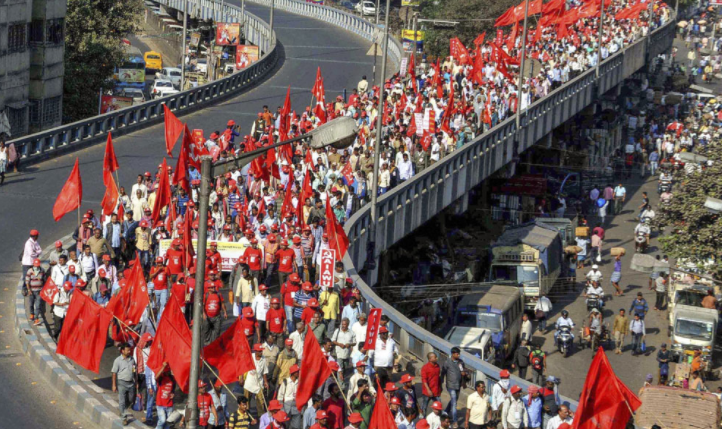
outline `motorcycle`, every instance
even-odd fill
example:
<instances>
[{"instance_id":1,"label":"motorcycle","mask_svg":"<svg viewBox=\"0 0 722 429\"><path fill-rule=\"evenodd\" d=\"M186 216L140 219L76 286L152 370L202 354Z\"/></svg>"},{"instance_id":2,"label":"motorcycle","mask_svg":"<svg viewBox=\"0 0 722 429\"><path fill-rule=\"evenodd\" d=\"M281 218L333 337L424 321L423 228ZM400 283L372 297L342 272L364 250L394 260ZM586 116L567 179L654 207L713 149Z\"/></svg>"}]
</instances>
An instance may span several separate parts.
<instances>
[{"instance_id":1,"label":"motorcycle","mask_svg":"<svg viewBox=\"0 0 722 429\"><path fill-rule=\"evenodd\" d=\"M639 232L638 232L635 237L635 251L640 253L644 253L646 251L647 247L647 239L646 234Z\"/></svg>"},{"instance_id":2,"label":"motorcycle","mask_svg":"<svg viewBox=\"0 0 722 429\"><path fill-rule=\"evenodd\" d=\"M572 328L569 326L560 326L557 331L557 346L559 351L565 358L568 357L571 352L573 345L573 339Z\"/></svg>"},{"instance_id":3,"label":"motorcycle","mask_svg":"<svg viewBox=\"0 0 722 429\"><path fill-rule=\"evenodd\" d=\"M587 311L591 311L594 308L598 309L601 312L603 308L603 301L598 295L594 294L588 294L586 303L587 307Z\"/></svg>"}]
</instances>

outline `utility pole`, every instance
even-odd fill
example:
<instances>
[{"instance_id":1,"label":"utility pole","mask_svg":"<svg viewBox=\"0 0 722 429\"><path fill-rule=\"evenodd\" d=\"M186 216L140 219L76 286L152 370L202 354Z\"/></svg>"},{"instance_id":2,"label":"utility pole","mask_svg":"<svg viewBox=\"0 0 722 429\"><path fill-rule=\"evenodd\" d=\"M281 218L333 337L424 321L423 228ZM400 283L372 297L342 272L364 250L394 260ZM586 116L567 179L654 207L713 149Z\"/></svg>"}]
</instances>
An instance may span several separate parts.
<instances>
[{"instance_id":1,"label":"utility pole","mask_svg":"<svg viewBox=\"0 0 722 429\"><path fill-rule=\"evenodd\" d=\"M604 28L603 23L605 15L605 7L604 0L601 0L600 20L599 21L598 36L597 59L597 63L595 69L595 75L597 79L599 79L600 73L600 65L602 61L602 55L601 51L603 40L603 30Z\"/></svg>"},{"instance_id":2,"label":"utility pole","mask_svg":"<svg viewBox=\"0 0 722 429\"><path fill-rule=\"evenodd\" d=\"M371 206L370 241L375 244L376 236L376 228L377 218L376 213L379 185L379 167L382 138L383 114L385 94L385 87L384 82L386 70L387 60L388 38L389 40L388 28L390 0L386 0L386 11L384 33L382 52L381 79L378 111L377 115L376 134L374 149L373 182L373 186ZM370 254L371 259L375 261L375 254ZM375 249L375 245L371 249Z\"/></svg>"},{"instance_id":3,"label":"utility pole","mask_svg":"<svg viewBox=\"0 0 722 429\"><path fill-rule=\"evenodd\" d=\"M184 6L183 25L182 48L180 63L181 65L181 74L180 91L184 91L185 79L185 65L186 49L187 27L187 21L189 4L189 0L185 0Z\"/></svg>"},{"instance_id":4,"label":"utility pole","mask_svg":"<svg viewBox=\"0 0 722 429\"><path fill-rule=\"evenodd\" d=\"M269 22L271 33L273 32L274 20L274 16L275 0L271 0L271 5Z\"/></svg>"},{"instance_id":5,"label":"utility pole","mask_svg":"<svg viewBox=\"0 0 722 429\"><path fill-rule=\"evenodd\" d=\"M523 74L525 63L527 30L528 16L529 0L526 0L525 7L522 36L521 47L521 60L518 80L517 97L516 129L516 137L518 142L520 126L520 119L522 103L522 96Z\"/></svg>"}]
</instances>

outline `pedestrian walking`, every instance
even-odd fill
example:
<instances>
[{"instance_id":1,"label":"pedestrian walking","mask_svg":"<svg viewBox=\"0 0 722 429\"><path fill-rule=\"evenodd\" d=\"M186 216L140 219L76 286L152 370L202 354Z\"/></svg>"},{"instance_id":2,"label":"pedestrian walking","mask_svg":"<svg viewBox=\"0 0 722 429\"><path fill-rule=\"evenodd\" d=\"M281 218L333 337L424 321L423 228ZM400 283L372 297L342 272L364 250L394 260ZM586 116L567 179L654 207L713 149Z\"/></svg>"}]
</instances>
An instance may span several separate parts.
<instances>
[{"instance_id":1,"label":"pedestrian walking","mask_svg":"<svg viewBox=\"0 0 722 429\"><path fill-rule=\"evenodd\" d=\"M538 322L538 332L544 332L546 331L548 315L551 311L553 307L551 302L547 296L541 293L539 299L535 305L534 312L535 310L535 317Z\"/></svg>"},{"instance_id":2,"label":"pedestrian walking","mask_svg":"<svg viewBox=\"0 0 722 429\"><path fill-rule=\"evenodd\" d=\"M38 258L32 261L30 269L26 271L24 278L24 288L23 293L28 295L29 297L30 320L33 321L35 326L39 326L45 318L45 310L44 302L40 296L42 290L46 279L46 274L41 266L41 262Z\"/></svg>"},{"instance_id":3,"label":"pedestrian walking","mask_svg":"<svg viewBox=\"0 0 722 429\"><path fill-rule=\"evenodd\" d=\"M658 352L656 360L657 360L659 368L658 371L658 381L659 385L666 385L669 373L669 364L672 360L673 357L668 349L666 343L662 343Z\"/></svg>"},{"instance_id":4,"label":"pedestrian walking","mask_svg":"<svg viewBox=\"0 0 722 429\"><path fill-rule=\"evenodd\" d=\"M648 311L649 307L641 292L639 292L636 299L633 302L630 309L630 314L633 316L638 316L643 321Z\"/></svg>"},{"instance_id":5,"label":"pedestrian walking","mask_svg":"<svg viewBox=\"0 0 722 429\"><path fill-rule=\"evenodd\" d=\"M626 197L626 188L620 182L614 189L614 210L611 212L614 214L621 214L623 207Z\"/></svg>"},{"instance_id":6,"label":"pedestrian walking","mask_svg":"<svg viewBox=\"0 0 722 429\"><path fill-rule=\"evenodd\" d=\"M546 353L536 344L532 343L530 347L532 350L529 357L530 365L532 369L532 382L538 385L542 384L544 380L544 374L547 369Z\"/></svg>"},{"instance_id":7,"label":"pedestrian walking","mask_svg":"<svg viewBox=\"0 0 722 429\"><path fill-rule=\"evenodd\" d=\"M460 358L460 348L453 347L450 354L450 358L445 361L441 368L440 379L443 383L445 379L445 386L450 398L445 411L451 416L454 423L458 422L457 413L457 403L461 389L465 384L464 378L466 374L464 363Z\"/></svg>"},{"instance_id":8,"label":"pedestrian walking","mask_svg":"<svg viewBox=\"0 0 722 429\"><path fill-rule=\"evenodd\" d=\"M132 347L127 343L123 343L120 347L120 355L114 360L111 371L112 375L112 391L119 394L119 414L123 421L124 426L128 424L131 415L127 412L127 408L131 406L134 402L136 397L136 363L132 356Z\"/></svg>"},{"instance_id":9,"label":"pedestrian walking","mask_svg":"<svg viewBox=\"0 0 722 429\"><path fill-rule=\"evenodd\" d=\"M632 355L636 356L643 352L643 344L646 333L644 320L640 318L640 314L635 314L634 319L630 322L629 329L632 335Z\"/></svg>"},{"instance_id":10,"label":"pedestrian walking","mask_svg":"<svg viewBox=\"0 0 722 429\"><path fill-rule=\"evenodd\" d=\"M431 352L427 354L427 362L421 369L420 373L422 385L422 392L420 408L422 413L426 414L429 403L432 403L440 400L441 392L441 380L440 378L441 370L436 353Z\"/></svg>"},{"instance_id":11,"label":"pedestrian walking","mask_svg":"<svg viewBox=\"0 0 722 429\"><path fill-rule=\"evenodd\" d=\"M620 309L618 314L615 318L613 324L613 329L612 329L615 342L615 354L622 354L622 350L624 345L624 340L626 336L629 332L629 320L626 316L626 313L624 309Z\"/></svg>"},{"instance_id":12,"label":"pedestrian walking","mask_svg":"<svg viewBox=\"0 0 722 429\"><path fill-rule=\"evenodd\" d=\"M623 296L623 291L619 284L621 280L622 276L622 270L621 255L616 255L615 259L613 272L610 278L611 283L615 289L614 296Z\"/></svg>"},{"instance_id":13,"label":"pedestrian walking","mask_svg":"<svg viewBox=\"0 0 722 429\"><path fill-rule=\"evenodd\" d=\"M526 375L529 364L530 355L532 353L530 348L526 339L522 339L520 345L515 352L513 360L511 367L513 369L518 369L518 376L526 381Z\"/></svg>"},{"instance_id":14,"label":"pedestrian walking","mask_svg":"<svg viewBox=\"0 0 722 429\"><path fill-rule=\"evenodd\" d=\"M660 275L655 281L655 288L656 298L654 310L659 311L663 310L665 303L667 292L667 277L668 277L666 273L660 273Z\"/></svg>"}]
</instances>

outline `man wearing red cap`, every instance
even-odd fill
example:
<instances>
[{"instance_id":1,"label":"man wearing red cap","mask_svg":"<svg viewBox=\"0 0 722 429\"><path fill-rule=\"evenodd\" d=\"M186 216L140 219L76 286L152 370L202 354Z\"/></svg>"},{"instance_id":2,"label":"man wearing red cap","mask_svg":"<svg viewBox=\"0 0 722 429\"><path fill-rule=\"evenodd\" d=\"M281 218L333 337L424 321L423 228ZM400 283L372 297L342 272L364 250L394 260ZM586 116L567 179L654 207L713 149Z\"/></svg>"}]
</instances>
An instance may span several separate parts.
<instances>
[{"instance_id":1,"label":"man wearing red cap","mask_svg":"<svg viewBox=\"0 0 722 429\"><path fill-rule=\"evenodd\" d=\"M328 412L322 409L317 409L315 416L316 423L309 428L311 429L331 429L328 423L329 417Z\"/></svg>"},{"instance_id":2,"label":"man wearing red cap","mask_svg":"<svg viewBox=\"0 0 722 429\"><path fill-rule=\"evenodd\" d=\"M256 403L256 408L259 414L264 413L265 402L261 395L264 395L264 390L269 389L268 376L268 367L265 358L263 358L263 348L262 344L258 343L253 346L253 361L255 369L254 369L245 374L245 380L243 386L245 390L245 395L249 400L250 406L250 400L255 399Z\"/></svg>"},{"instance_id":3,"label":"man wearing red cap","mask_svg":"<svg viewBox=\"0 0 722 429\"><path fill-rule=\"evenodd\" d=\"M359 412L354 412L349 415L348 419L349 425L344 429L366 429L368 423L364 421L363 417ZM364 423L366 423L366 427L363 426Z\"/></svg>"},{"instance_id":4,"label":"man wearing red cap","mask_svg":"<svg viewBox=\"0 0 722 429\"><path fill-rule=\"evenodd\" d=\"M499 380L492 388L491 398L492 412L492 417L496 420L501 420L501 413L504 402L510 396L510 374L508 370L502 370L499 374Z\"/></svg>"},{"instance_id":5,"label":"man wearing red cap","mask_svg":"<svg viewBox=\"0 0 722 429\"><path fill-rule=\"evenodd\" d=\"M252 275L259 283L261 274L263 261L263 252L258 245L258 241L255 237L251 239L251 247L246 249L243 256L246 258L250 271L251 277Z\"/></svg>"},{"instance_id":6,"label":"man wearing red cap","mask_svg":"<svg viewBox=\"0 0 722 429\"><path fill-rule=\"evenodd\" d=\"M273 275L276 271L278 267L278 262L277 251L281 248L276 234L269 234L263 246L264 255L265 277L264 283L267 285L273 285Z\"/></svg>"},{"instance_id":7,"label":"man wearing red cap","mask_svg":"<svg viewBox=\"0 0 722 429\"><path fill-rule=\"evenodd\" d=\"M375 349L371 351L369 357L373 359L374 364L374 368L380 379L382 385L389 381L391 376L394 362L398 354L398 350L395 341L389 338L389 330L385 327L380 327L378 333L378 337L376 342Z\"/></svg>"},{"instance_id":8,"label":"man wearing red cap","mask_svg":"<svg viewBox=\"0 0 722 429\"><path fill-rule=\"evenodd\" d=\"M29 299L30 319L31 321L35 320L34 325L38 326L42 324L41 319L45 319L44 312L44 306L43 301L40 296L40 293L44 285L46 278L46 272L42 269L40 260L36 258L31 263L30 268L26 271L24 279L25 283L25 291L29 291Z\"/></svg>"},{"instance_id":9,"label":"man wearing red cap","mask_svg":"<svg viewBox=\"0 0 722 429\"><path fill-rule=\"evenodd\" d=\"M269 295L267 286L262 284L258 288L259 293L253 299L250 307L253 311L258 322L261 339L266 337L266 326L267 314L270 309L271 305L270 303L271 299Z\"/></svg>"},{"instance_id":10,"label":"man wearing red cap","mask_svg":"<svg viewBox=\"0 0 722 429\"><path fill-rule=\"evenodd\" d=\"M183 257L184 252L181 248L182 241L178 238L172 240L171 248L167 250L164 258L164 262L167 268L171 282L175 282L178 275L182 274L184 269L183 264Z\"/></svg>"},{"instance_id":11,"label":"man wearing red cap","mask_svg":"<svg viewBox=\"0 0 722 429\"><path fill-rule=\"evenodd\" d=\"M286 311L280 306L281 302L279 298L275 297L271 299L271 306L266 315L266 327L267 331L277 337L280 342L285 334L288 333L288 325L286 321Z\"/></svg>"},{"instance_id":12,"label":"man wearing red cap","mask_svg":"<svg viewBox=\"0 0 722 429\"><path fill-rule=\"evenodd\" d=\"M292 273L286 282L281 285L281 291L280 291L283 302L287 327L286 331L289 332L294 329L293 320L293 311L295 303L295 296L300 290L300 278L297 273Z\"/></svg>"},{"instance_id":13,"label":"man wearing red cap","mask_svg":"<svg viewBox=\"0 0 722 429\"><path fill-rule=\"evenodd\" d=\"M49 253L48 261L51 267L54 267L58 262L60 256L64 254L67 258L68 255L66 250L63 249L63 242L59 240L55 242L54 249Z\"/></svg>"},{"instance_id":14,"label":"man wearing red cap","mask_svg":"<svg viewBox=\"0 0 722 429\"><path fill-rule=\"evenodd\" d=\"M140 254L140 260L145 271L148 271L150 263L151 232L148 222L142 219L135 231L136 243L136 248Z\"/></svg>"},{"instance_id":15,"label":"man wearing red cap","mask_svg":"<svg viewBox=\"0 0 722 429\"><path fill-rule=\"evenodd\" d=\"M276 258L278 262L279 280L279 285L283 284L292 272L298 272L298 267L296 263L295 253L294 250L289 248L287 239L283 239L281 242L281 248L276 251Z\"/></svg>"},{"instance_id":16,"label":"man wearing red cap","mask_svg":"<svg viewBox=\"0 0 722 429\"><path fill-rule=\"evenodd\" d=\"M404 374L399 381L402 386L397 392L396 395L402 402L402 406L405 408L418 408L418 402L413 384L414 378L409 374Z\"/></svg>"},{"instance_id":17,"label":"man wearing red cap","mask_svg":"<svg viewBox=\"0 0 722 429\"><path fill-rule=\"evenodd\" d=\"M521 399L522 394L522 390L519 386L515 385L510 388L511 396L506 398L502 409L502 429L521 429L529 426L529 421L527 412L524 403Z\"/></svg>"},{"instance_id":18,"label":"man wearing red cap","mask_svg":"<svg viewBox=\"0 0 722 429\"><path fill-rule=\"evenodd\" d=\"M221 333L221 328L222 320L228 317L222 296L216 289L215 282L211 281L206 283L208 289L205 293L204 299L203 326L203 331L204 345L211 344Z\"/></svg>"},{"instance_id":19,"label":"man wearing red cap","mask_svg":"<svg viewBox=\"0 0 722 429\"><path fill-rule=\"evenodd\" d=\"M268 404L268 408L266 413L261 416L258 423L258 429L265 429L269 428L273 421L274 416L280 411L282 410L282 406L280 402L276 399L272 399Z\"/></svg>"},{"instance_id":20,"label":"man wearing red cap","mask_svg":"<svg viewBox=\"0 0 722 429\"><path fill-rule=\"evenodd\" d=\"M300 361L297 353L293 348L293 340L286 338L283 343L283 350L278 355L276 362L272 379L276 380L278 382L285 380L290 374L290 369Z\"/></svg>"}]
</instances>

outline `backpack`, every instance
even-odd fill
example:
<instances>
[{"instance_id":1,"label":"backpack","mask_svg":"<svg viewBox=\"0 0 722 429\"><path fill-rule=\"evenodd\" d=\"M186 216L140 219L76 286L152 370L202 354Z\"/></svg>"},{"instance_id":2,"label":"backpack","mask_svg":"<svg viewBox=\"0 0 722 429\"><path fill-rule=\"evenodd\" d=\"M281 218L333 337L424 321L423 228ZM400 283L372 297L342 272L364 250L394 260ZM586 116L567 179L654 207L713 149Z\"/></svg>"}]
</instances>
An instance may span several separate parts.
<instances>
[{"instance_id":1,"label":"backpack","mask_svg":"<svg viewBox=\"0 0 722 429\"><path fill-rule=\"evenodd\" d=\"M531 364L534 369L539 371L543 369L543 356L544 355L540 354L533 353L531 357Z\"/></svg>"}]
</instances>

